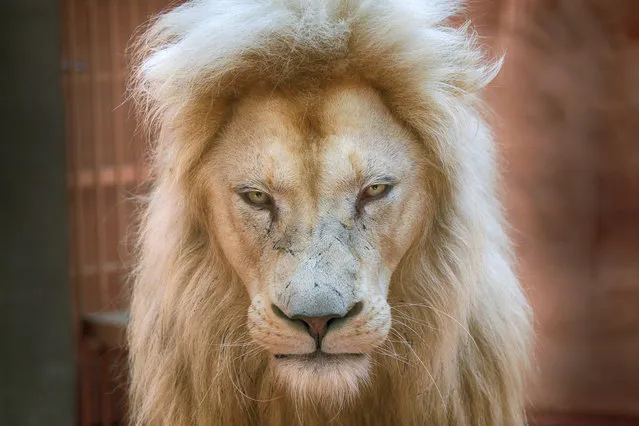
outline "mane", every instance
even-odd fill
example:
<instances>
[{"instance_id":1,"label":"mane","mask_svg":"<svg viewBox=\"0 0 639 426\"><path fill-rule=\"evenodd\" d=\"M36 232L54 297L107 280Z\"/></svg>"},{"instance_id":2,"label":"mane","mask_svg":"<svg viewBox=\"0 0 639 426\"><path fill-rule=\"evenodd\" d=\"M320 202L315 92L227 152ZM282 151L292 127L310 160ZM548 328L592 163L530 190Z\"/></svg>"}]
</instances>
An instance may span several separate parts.
<instances>
[{"instance_id":1,"label":"mane","mask_svg":"<svg viewBox=\"0 0 639 426\"><path fill-rule=\"evenodd\" d=\"M131 89L153 141L152 170L155 181L142 212L129 327L131 416L132 424L201 425L314 424L402 424L523 425L522 396L530 333L530 311L515 276L502 213L495 193L496 171L493 141L477 107L478 92L496 75L501 61L486 61L468 24L455 29L446 23L460 8L452 1L346 0L194 0L173 9L155 19L135 45L136 57ZM394 319L387 343L374 354L371 380L359 389L359 394L328 410L321 403L286 393L271 373L266 353L251 341L245 326L249 297L212 236L200 169L201 161L228 118L229 106L249 88L258 84L294 89L321 84L355 74L379 91L391 111L425 143L434 170L426 189L435 195L434 218L392 276L388 299Z\"/></svg>"}]
</instances>

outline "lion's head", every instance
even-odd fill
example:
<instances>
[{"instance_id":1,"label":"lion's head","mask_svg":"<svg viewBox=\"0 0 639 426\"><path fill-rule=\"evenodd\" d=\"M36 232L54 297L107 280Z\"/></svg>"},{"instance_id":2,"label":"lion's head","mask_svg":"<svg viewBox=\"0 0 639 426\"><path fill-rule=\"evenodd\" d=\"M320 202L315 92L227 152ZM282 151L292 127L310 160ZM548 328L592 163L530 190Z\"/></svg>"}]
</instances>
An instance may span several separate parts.
<instances>
[{"instance_id":1,"label":"lion's head","mask_svg":"<svg viewBox=\"0 0 639 426\"><path fill-rule=\"evenodd\" d=\"M527 307L510 266L507 241L493 187L492 139L474 107L475 93L489 80L497 67L486 66L466 29L447 29L441 22L455 11L445 2L414 5L396 1L288 1L282 2L202 0L189 2L158 18L142 40L134 89L155 137L155 183L143 219L130 330L133 419L139 424L323 424L332 419L342 424L513 424L521 422L521 383L528 333Z\"/></svg>"},{"instance_id":2,"label":"lion's head","mask_svg":"<svg viewBox=\"0 0 639 426\"><path fill-rule=\"evenodd\" d=\"M271 354L276 371L301 393L338 394L368 375L370 353L384 342L391 326L391 313L387 298L391 276L404 255L418 237L426 219L432 215L432 195L425 188L429 173L424 149L416 137L392 115L379 94L364 82L338 81L310 91L282 91L268 87L253 88L233 105L233 112L202 166L211 218L211 228L226 258L243 283L250 299L247 326L251 337Z\"/></svg>"}]
</instances>

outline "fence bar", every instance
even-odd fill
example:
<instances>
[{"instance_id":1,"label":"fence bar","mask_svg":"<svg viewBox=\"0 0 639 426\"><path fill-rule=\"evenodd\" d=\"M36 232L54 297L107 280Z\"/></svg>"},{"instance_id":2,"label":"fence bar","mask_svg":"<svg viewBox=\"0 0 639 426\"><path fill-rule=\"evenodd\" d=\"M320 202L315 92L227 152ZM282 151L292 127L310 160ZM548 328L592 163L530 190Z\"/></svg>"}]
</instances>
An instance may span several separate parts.
<instances>
[{"instance_id":1,"label":"fence bar","mask_svg":"<svg viewBox=\"0 0 639 426\"><path fill-rule=\"evenodd\" d=\"M123 91L120 82L120 77L123 71L121 65L121 61L117 60L123 53L119 37L119 27L118 6L119 0L109 0L109 25L111 52L111 62L112 72L111 87L112 103L115 107L112 112L113 116L113 139L115 153L116 167L115 185L116 187L116 226L118 238L118 247L122 242L126 232L126 215L124 202L126 202L124 173L125 163L123 148L125 139L124 125L120 109ZM122 261L119 255L118 260Z\"/></svg>"},{"instance_id":2,"label":"fence bar","mask_svg":"<svg viewBox=\"0 0 639 426\"><path fill-rule=\"evenodd\" d=\"M91 62L89 68L91 74L92 90L92 107L94 130L94 167L96 206L96 229L98 261L98 280L101 298L101 309L109 299L108 278L102 267L106 261L106 235L104 223L105 205L103 183L99 180L100 175L99 171L103 164L102 153L105 144L103 132L103 118L102 114L103 102L97 77L99 60L99 36L98 29L100 18L98 14L98 0L89 0L90 24L90 50Z\"/></svg>"}]
</instances>

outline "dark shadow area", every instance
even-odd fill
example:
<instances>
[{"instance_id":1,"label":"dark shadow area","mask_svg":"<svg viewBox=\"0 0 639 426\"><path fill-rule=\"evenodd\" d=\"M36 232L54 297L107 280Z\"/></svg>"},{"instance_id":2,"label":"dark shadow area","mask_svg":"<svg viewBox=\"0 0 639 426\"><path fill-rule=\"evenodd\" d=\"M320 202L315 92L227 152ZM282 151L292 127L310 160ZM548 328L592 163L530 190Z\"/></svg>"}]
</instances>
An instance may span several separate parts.
<instances>
[{"instance_id":1,"label":"dark shadow area","mask_svg":"<svg viewBox=\"0 0 639 426\"><path fill-rule=\"evenodd\" d=\"M59 54L59 5L57 0L21 0L3 2L0 17L0 86L1 102L0 172L2 187L0 214L2 225L0 263L0 424L13 426L28 425L74 425L75 412L72 325L69 291L67 242L68 238L65 173L65 152Z\"/></svg>"}]
</instances>

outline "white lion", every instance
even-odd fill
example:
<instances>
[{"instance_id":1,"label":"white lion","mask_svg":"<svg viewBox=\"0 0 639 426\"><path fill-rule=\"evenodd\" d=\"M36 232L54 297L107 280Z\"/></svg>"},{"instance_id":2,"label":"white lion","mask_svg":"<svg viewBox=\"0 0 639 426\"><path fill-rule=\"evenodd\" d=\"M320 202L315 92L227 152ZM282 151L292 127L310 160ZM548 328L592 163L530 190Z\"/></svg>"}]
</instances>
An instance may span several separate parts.
<instances>
[{"instance_id":1,"label":"white lion","mask_svg":"<svg viewBox=\"0 0 639 426\"><path fill-rule=\"evenodd\" d=\"M512 269L509 245L495 191L494 145L476 108L477 94L497 72L498 64L485 62L467 27L453 28L444 24L458 10L450 1L348 0L195 0L175 8L154 21L138 45L139 60L132 89L152 130L154 185L143 215L129 329L132 419L136 425L327 425L523 425L522 390L531 330L529 309Z\"/></svg>"}]
</instances>

